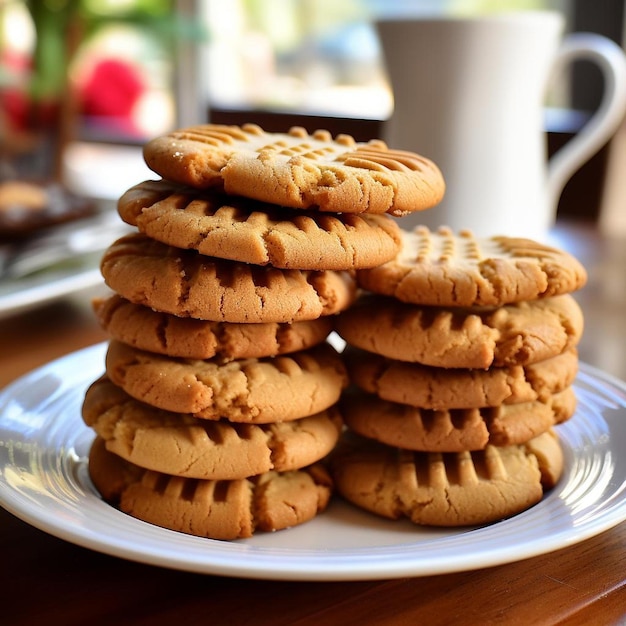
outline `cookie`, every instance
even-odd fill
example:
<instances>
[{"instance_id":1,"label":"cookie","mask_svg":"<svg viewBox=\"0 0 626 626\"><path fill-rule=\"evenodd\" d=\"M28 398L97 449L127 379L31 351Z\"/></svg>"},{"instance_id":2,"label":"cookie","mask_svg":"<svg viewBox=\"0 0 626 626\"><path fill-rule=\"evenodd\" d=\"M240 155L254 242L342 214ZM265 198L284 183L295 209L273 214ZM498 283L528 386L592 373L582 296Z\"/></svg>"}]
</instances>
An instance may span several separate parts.
<instances>
[{"instance_id":1,"label":"cookie","mask_svg":"<svg viewBox=\"0 0 626 626\"><path fill-rule=\"evenodd\" d=\"M113 338L139 349L170 356L194 359L207 359L218 357L222 360L268 357L304 350L325 341L334 326L330 316L292 323L240 323L214 322L178 317L129 302L116 293L107 298L95 298L92 303L95 314L102 328Z\"/></svg>"},{"instance_id":2,"label":"cookie","mask_svg":"<svg viewBox=\"0 0 626 626\"><path fill-rule=\"evenodd\" d=\"M265 423L294 420L323 411L337 402L347 382L347 374L341 357L330 344L322 344L305 351L263 359L248 359L231 361L176 359L139 350L120 342L110 341L106 357L106 372L111 381L136 399L162 409L179 413L187 413L196 417L213 420L224 418L234 422Z\"/></svg>"},{"instance_id":3,"label":"cookie","mask_svg":"<svg viewBox=\"0 0 626 626\"><path fill-rule=\"evenodd\" d=\"M582 287L587 281L586 271L579 261L566 252L530 240L499 236L478 239L465 230L457 234L444 226L434 233L422 225L410 232L403 231L403 248L395 259L377 267L357 271L357 281L360 286L369 291L394 297L402 301L420 305L469 307L474 306L487 306L498 307L506 304L570 293Z\"/></svg>"},{"instance_id":4,"label":"cookie","mask_svg":"<svg viewBox=\"0 0 626 626\"><path fill-rule=\"evenodd\" d=\"M268 266L262 267L205 256L193 251L179 249L156 241L138 233L122 237L109 246L101 260L101 271L107 285L114 291L133 303L143 305L165 313L204 320L240 323L286 323L313 319L338 312L348 307L355 297L355 282L349 272L300 270L282 270Z\"/></svg>"},{"instance_id":5,"label":"cookie","mask_svg":"<svg viewBox=\"0 0 626 626\"><path fill-rule=\"evenodd\" d=\"M337 492L354 505L383 517L394 519L405 517L417 525L451 527L491 523L517 514L529 508L541 500L545 491L553 486L562 474L563 454L556 434L551 431L540 436L537 441L526 445L499 447L491 445L480 451L443 454L439 453L412 452L363 440L345 448L334 459L332 474Z\"/></svg>"},{"instance_id":6,"label":"cookie","mask_svg":"<svg viewBox=\"0 0 626 626\"><path fill-rule=\"evenodd\" d=\"M367 392L375 394L384 399L426 409L442 409L496 407L500 405L547 400L552 394L562 391L573 383L578 370L578 357L576 349L570 349L558 356L525 366L519 365L490 368L486 370L438 368L389 359L348 346L343 354L351 381Z\"/></svg>"},{"instance_id":7,"label":"cookie","mask_svg":"<svg viewBox=\"0 0 626 626\"><path fill-rule=\"evenodd\" d=\"M315 208L324 212L347 213L388 213L398 216L433 207L441 201L446 185L440 171L432 161L412 152L390 150L383 141L356 142L350 135L338 135L333 139L329 131L319 130L310 135L303 128L293 127L286 133L267 133L257 125L230 126L206 124L174 131L148 142L144 148L144 159L151 169L166 179L199 188L215 187L231 195L238 195L297 209Z\"/></svg>"},{"instance_id":8,"label":"cookie","mask_svg":"<svg viewBox=\"0 0 626 626\"><path fill-rule=\"evenodd\" d=\"M271 265L278 268L316 270L347 270L371 267L393 259L400 250L400 229L396 221L386 215L329 214L312 211L298 212L274 205L208 191L202 191L162 180L144 182L130 189L119 199L118 210L123 220L132 225L151 238L179 248L194 249L205 255L260 265Z\"/></svg>"},{"instance_id":9,"label":"cookie","mask_svg":"<svg viewBox=\"0 0 626 626\"><path fill-rule=\"evenodd\" d=\"M82 407L83 421L105 441L107 450L140 467L182 477L217 480L230 480L250 477L269 471L291 471L310 465L324 458L335 446L342 428L342 422L338 409L333 407L315 415L297 420L264 425L239 424L223 421L200 420L188 415L160 410L135 400L104 377L94 382L88 389Z\"/></svg>"},{"instance_id":10,"label":"cookie","mask_svg":"<svg viewBox=\"0 0 626 626\"><path fill-rule=\"evenodd\" d=\"M494 407L457 409L426 409L384 400L375 395L354 390L344 395L341 404L343 418L349 428L363 436L391 446L426 452L454 452L483 449L488 444L500 446L522 444L571 418L576 408L576 395L570 387L541 401L533 401Z\"/></svg>"},{"instance_id":11,"label":"cookie","mask_svg":"<svg viewBox=\"0 0 626 626\"><path fill-rule=\"evenodd\" d=\"M168 529L198 536L221 540L230 540L249 537L258 531L276 531L301 524L312 519L326 508L333 489L331 477L321 463L293 472L267 472L256 477L229 481L202 480L177 477L140 468L107 451L102 439L96 438L89 453L89 471L92 482L104 500L137 519Z\"/></svg>"},{"instance_id":12,"label":"cookie","mask_svg":"<svg viewBox=\"0 0 626 626\"><path fill-rule=\"evenodd\" d=\"M499 308L425 307L404 303L395 298L366 294L335 320L335 327L339 335L348 343L362 349L394 359L447 368L488 368L531 364L556 356L576 346L581 339L583 328L583 313L572 295L565 295L508 305Z\"/></svg>"}]
</instances>

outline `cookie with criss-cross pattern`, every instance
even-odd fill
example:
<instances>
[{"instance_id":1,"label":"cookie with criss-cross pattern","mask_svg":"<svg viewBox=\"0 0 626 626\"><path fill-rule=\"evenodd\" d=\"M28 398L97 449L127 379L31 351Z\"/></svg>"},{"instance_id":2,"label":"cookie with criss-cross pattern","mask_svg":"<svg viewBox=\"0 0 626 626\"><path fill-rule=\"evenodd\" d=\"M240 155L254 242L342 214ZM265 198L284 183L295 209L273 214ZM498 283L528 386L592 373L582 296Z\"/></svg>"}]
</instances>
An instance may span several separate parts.
<instances>
[{"instance_id":1,"label":"cookie with criss-cross pattern","mask_svg":"<svg viewBox=\"0 0 626 626\"><path fill-rule=\"evenodd\" d=\"M512 303L571 293L585 285L587 277L585 269L578 260L567 252L531 240L499 236L479 239L466 230L456 234L449 228L441 227L436 233L421 225L412 231L403 231L403 244L400 253L392 260L379 266L357 271L357 281L361 287L372 292L394 297L402 301L420 305L465 307L484 306L496 307Z\"/></svg>"},{"instance_id":2,"label":"cookie with criss-cross pattern","mask_svg":"<svg viewBox=\"0 0 626 626\"><path fill-rule=\"evenodd\" d=\"M104 500L131 516L151 524L192 535L221 540L230 540L249 537L256 532L281 530L304 523L314 518L327 507L333 490L332 479L321 463L288 472L266 472L254 477L230 481L193 479L173 476L141 468L106 450L103 439L96 438L89 452L89 474L94 485Z\"/></svg>"},{"instance_id":3,"label":"cookie with criss-cross pattern","mask_svg":"<svg viewBox=\"0 0 626 626\"><path fill-rule=\"evenodd\" d=\"M133 187L123 194L118 203L118 210L124 221L135 226L149 237L178 248L194 249L205 255L260 265L270 265L281 268L321 270L348 270L371 267L393 259L400 249L400 229L396 221L386 215L331 214L314 211L298 212L272 204L258 202L246 198L229 196L207 190L202 191L168 181L145 181Z\"/></svg>"},{"instance_id":4,"label":"cookie with criss-cross pattern","mask_svg":"<svg viewBox=\"0 0 626 626\"><path fill-rule=\"evenodd\" d=\"M383 141L356 142L353 137L343 134L333 138L328 131L319 130L310 135L304 128L294 127L285 133L270 133L255 125L233 126L206 124L173 131L148 142L144 148L144 159L151 169L166 179L199 188L215 187L231 195L238 195L297 209L310 209L338 213L388 213L398 216L433 207L441 201L446 185L440 171L432 161L413 152L392 150Z\"/></svg>"},{"instance_id":5,"label":"cookie with criss-cross pattern","mask_svg":"<svg viewBox=\"0 0 626 626\"><path fill-rule=\"evenodd\" d=\"M356 506L380 516L393 519L407 517L416 525L451 527L484 524L500 520L524 511L540 501L545 491L556 484L563 471L563 453L557 436L552 430L523 445L501 446L489 445L482 450L446 454L408 451L360 438L343 444L334 456L332 473L337 492Z\"/></svg>"},{"instance_id":6,"label":"cookie with criss-cross pattern","mask_svg":"<svg viewBox=\"0 0 626 626\"><path fill-rule=\"evenodd\" d=\"M342 398L342 414L348 427L361 435L388 445L425 452L454 452L483 449L488 444L501 446L505 445L522 444L571 418L576 408L576 397L573 388L569 387L545 399L483 408L426 409L381 399L376 395L353 389Z\"/></svg>"},{"instance_id":7,"label":"cookie with criss-cross pattern","mask_svg":"<svg viewBox=\"0 0 626 626\"><path fill-rule=\"evenodd\" d=\"M140 233L134 233L116 240L105 252L101 261L101 270L106 283L111 289L131 302L178 316L205 320L241 323L286 323L313 319L338 312L348 307L353 300L356 292L354 279L348 271L279 269L271 266L259 266L205 256L190 250L183 250L151 239Z\"/></svg>"},{"instance_id":8,"label":"cookie with criss-cross pattern","mask_svg":"<svg viewBox=\"0 0 626 626\"><path fill-rule=\"evenodd\" d=\"M487 368L495 366L528 365L559 355L577 345L582 335L583 327L583 313L571 294L512 304L496 308L433 307L408 304L393 298L366 293L353 306L339 315L335 322L336 330L348 344L394 359L445 368Z\"/></svg>"},{"instance_id":9,"label":"cookie with criss-cross pattern","mask_svg":"<svg viewBox=\"0 0 626 626\"><path fill-rule=\"evenodd\" d=\"M265 423L294 420L320 412L336 403L347 383L347 375L341 357L330 344L321 344L305 351L263 359L242 359L233 361L178 359L138 350L121 342L110 341L106 357L106 372L111 381L136 399L162 409L212 420L227 419L234 422Z\"/></svg>"},{"instance_id":10,"label":"cookie with criss-cross pattern","mask_svg":"<svg viewBox=\"0 0 626 626\"><path fill-rule=\"evenodd\" d=\"M383 399L410 405L424 409L461 409L490 407L527 402L543 401L572 385L578 371L578 354L574 348L554 357L529 365L516 365L483 369L448 368L432 367L390 359L349 346L342 352L351 381L367 392L376 394Z\"/></svg>"},{"instance_id":11,"label":"cookie with criss-cross pattern","mask_svg":"<svg viewBox=\"0 0 626 626\"><path fill-rule=\"evenodd\" d=\"M299 469L321 460L333 449L341 432L342 420L336 407L298 420L259 425L203 420L184 414L160 410L135 400L104 377L94 382L88 389L82 407L83 420L105 441L107 449L128 461L144 468L182 477L217 480L230 480L250 477L270 470L287 471Z\"/></svg>"},{"instance_id":12,"label":"cookie with criss-cross pattern","mask_svg":"<svg viewBox=\"0 0 626 626\"><path fill-rule=\"evenodd\" d=\"M129 302L116 293L107 298L95 298L92 302L94 311L101 326L113 338L142 350L170 356L194 359L208 359L217 357L225 361L238 359L268 357L304 350L323 342L334 328L331 316L291 323L242 323L214 322L189 318L182 318Z\"/></svg>"}]
</instances>

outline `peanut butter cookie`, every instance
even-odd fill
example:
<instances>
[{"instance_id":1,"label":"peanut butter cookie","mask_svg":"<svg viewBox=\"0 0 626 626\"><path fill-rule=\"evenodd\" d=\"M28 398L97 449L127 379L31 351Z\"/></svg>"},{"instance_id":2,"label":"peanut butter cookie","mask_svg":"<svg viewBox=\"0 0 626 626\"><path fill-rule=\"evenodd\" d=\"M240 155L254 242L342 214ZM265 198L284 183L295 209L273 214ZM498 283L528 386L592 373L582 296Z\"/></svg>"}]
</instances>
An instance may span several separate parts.
<instances>
[{"instance_id":1,"label":"peanut butter cookie","mask_svg":"<svg viewBox=\"0 0 626 626\"><path fill-rule=\"evenodd\" d=\"M355 295L354 280L350 273L327 270L283 270L269 266L257 266L205 256L190 250L184 250L163 244L138 233L120 238L105 251L101 261L101 270L108 287L128 300L170 314L204 320L243 323L286 323L313 319L338 312L349 306Z\"/></svg>"},{"instance_id":2,"label":"peanut butter cookie","mask_svg":"<svg viewBox=\"0 0 626 626\"><path fill-rule=\"evenodd\" d=\"M139 349L169 356L196 359L208 359L217 357L225 361L235 359L269 357L303 350L323 342L332 331L333 323L331 316L291 323L242 323L214 322L179 317L134 304L115 294L107 298L97 298L92 301L94 311L101 326L113 338Z\"/></svg>"},{"instance_id":3,"label":"peanut butter cookie","mask_svg":"<svg viewBox=\"0 0 626 626\"><path fill-rule=\"evenodd\" d=\"M298 212L279 206L192 188L161 180L144 182L128 190L118 201L118 210L124 221L135 226L148 237L179 248L194 249L205 255L260 265L271 265L277 268L315 270L348 270L372 267L393 259L400 250L401 240L400 229L396 221L386 215L329 214L314 211Z\"/></svg>"},{"instance_id":4,"label":"peanut butter cookie","mask_svg":"<svg viewBox=\"0 0 626 626\"><path fill-rule=\"evenodd\" d=\"M454 452L483 449L488 444L497 446L522 444L571 418L576 408L576 395L571 387L540 401L533 401L486 408L450 409L426 409L384 400L372 394L354 390L345 394L342 400L342 412L346 425L363 436L391 446L426 452Z\"/></svg>"},{"instance_id":5,"label":"peanut butter cookie","mask_svg":"<svg viewBox=\"0 0 626 626\"><path fill-rule=\"evenodd\" d=\"M465 230L457 234L444 226L435 233L422 226L410 231L403 231L403 247L396 258L375 268L359 270L357 280L360 286L370 291L394 297L402 301L420 305L469 307L474 306L501 306L506 304L571 293L586 284L587 274L580 262L568 253L530 240L499 236L478 239Z\"/></svg>"},{"instance_id":6,"label":"peanut butter cookie","mask_svg":"<svg viewBox=\"0 0 626 626\"><path fill-rule=\"evenodd\" d=\"M528 365L559 355L577 345L583 333L583 313L572 295L565 295L491 308L434 307L406 304L394 298L365 293L350 309L343 312L335 321L336 330L347 343L365 350L394 359L447 368L477 368L484 369L494 366Z\"/></svg>"},{"instance_id":7,"label":"peanut butter cookie","mask_svg":"<svg viewBox=\"0 0 626 626\"><path fill-rule=\"evenodd\" d=\"M238 195L297 209L315 208L324 212L347 213L388 213L398 216L432 207L441 202L446 184L437 166L428 159L412 152L392 150L382 141L357 142L349 135L338 135L334 139L328 131L319 130L310 135L303 128L295 127L284 133L267 133L257 125L230 126L206 124L174 131L150 141L144 148L144 158L149 167L166 179L200 188L215 187L232 195Z\"/></svg>"},{"instance_id":8,"label":"peanut butter cookie","mask_svg":"<svg viewBox=\"0 0 626 626\"><path fill-rule=\"evenodd\" d=\"M89 470L92 481L104 500L133 517L164 528L192 535L221 540L230 540L249 537L258 531L270 532L296 526L312 519L326 508L332 493L332 480L321 463L291 472L267 472L252 478L227 481L204 480L176 477L140 468L107 451L103 441L96 437L89 454Z\"/></svg>"},{"instance_id":9,"label":"peanut butter cookie","mask_svg":"<svg viewBox=\"0 0 626 626\"><path fill-rule=\"evenodd\" d=\"M132 398L104 377L94 382L87 391L82 408L83 419L105 442L107 450L140 467L182 477L217 480L230 480L250 477L269 471L291 471L310 465L324 458L334 447L341 431L342 421L337 408L332 407L315 415L292 421L258 425L202 420L184 414L169 412L149 406Z\"/></svg>"},{"instance_id":10,"label":"peanut butter cookie","mask_svg":"<svg viewBox=\"0 0 626 626\"><path fill-rule=\"evenodd\" d=\"M519 365L481 369L438 368L386 358L348 346L343 353L351 380L362 389L384 399L426 409L442 409L496 407L502 404L511 404L544 400L568 387L574 382L578 369L578 358L576 349L570 349L558 356L525 366Z\"/></svg>"},{"instance_id":11,"label":"peanut butter cookie","mask_svg":"<svg viewBox=\"0 0 626 626\"><path fill-rule=\"evenodd\" d=\"M106 356L106 372L111 381L136 399L162 409L212 420L227 419L234 422L265 423L294 420L323 411L337 402L347 382L347 375L341 356L328 344L322 344L305 351L264 359L248 359L232 361L176 359L139 350L120 342L111 341Z\"/></svg>"},{"instance_id":12,"label":"peanut butter cookie","mask_svg":"<svg viewBox=\"0 0 626 626\"><path fill-rule=\"evenodd\" d=\"M349 446L337 454L333 466L333 475L337 492L358 507L383 517L394 519L406 517L417 525L450 527L485 524L515 515L531 507L542 499L544 491L554 486L562 473L563 455L556 433L549 431L527 445L497 447L490 444L481 451L444 454L408 451L365 440Z\"/></svg>"}]
</instances>

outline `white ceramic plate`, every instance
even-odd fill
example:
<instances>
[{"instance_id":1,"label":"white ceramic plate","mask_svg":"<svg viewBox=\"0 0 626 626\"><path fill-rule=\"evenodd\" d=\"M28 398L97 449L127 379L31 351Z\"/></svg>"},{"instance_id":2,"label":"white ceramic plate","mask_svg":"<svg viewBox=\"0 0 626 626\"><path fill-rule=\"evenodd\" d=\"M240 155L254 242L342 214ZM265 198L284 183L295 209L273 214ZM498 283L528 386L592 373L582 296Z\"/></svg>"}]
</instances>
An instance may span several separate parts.
<instances>
[{"instance_id":1,"label":"white ceramic plate","mask_svg":"<svg viewBox=\"0 0 626 626\"><path fill-rule=\"evenodd\" d=\"M9 274L0 272L0 319L28 310L67 296L82 293L87 297L106 290L100 270L100 261L105 248L116 239L127 233L132 232L132 228L120 220L119 215L105 204L99 213L91 217L55 227L45 234L28 240L13 253L13 244L7 248L0 247L0 267L4 262L10 265Z\"/></svg>"},{"instance_id":2,"label":"white ceramic plate","mask_svg":"<svg viewBox=\"0 0 626 626\"><path fill-rule=\"evenodd\" d=\"M70 268L46 272L18 280L4 280L0 282L0 319L41 306L67 296L76 294L103 286L104 282L99 269L99 260L101 252L78 259L74 265Z\"/></svg>"},{"instance_id":3,"label":"white ceramic plate","mask_svg":"<svg viewBox=\"0 0 626 626\"><path fill-rule=\"evenodd\" d=\"M0 504L19 518L55 536L95 550L144 563L209 574L268 579L309 580L359 580L428 575L475 569L514 561L566 547L603 532L626 518L626 384L582 363L576 386L580 405L574 418L559 428L565 452L566 470L561 482L538 505L510 519L477 529L433 530L416 527L404 520L397 522L377 518L336 500L325 513L300 527L233 542L214 541L172 532L131 518L104 503L91 485L86 468L86 457L93 433L81 423L80 407L86 387L102 373L105 345L98 345L61 358L19 379L0 394Z\"/></svg>"}]
</instances>

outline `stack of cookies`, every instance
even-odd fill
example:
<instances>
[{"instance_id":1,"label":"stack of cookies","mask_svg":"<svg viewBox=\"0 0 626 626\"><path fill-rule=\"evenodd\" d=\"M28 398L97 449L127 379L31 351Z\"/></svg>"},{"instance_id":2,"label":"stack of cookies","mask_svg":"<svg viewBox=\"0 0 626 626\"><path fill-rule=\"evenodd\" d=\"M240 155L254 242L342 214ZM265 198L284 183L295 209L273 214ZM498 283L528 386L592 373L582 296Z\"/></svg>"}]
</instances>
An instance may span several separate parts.
<instances>
[{"instance_id":1,"label":"stack of cookies","mask_svg":"<svg viewBox=\"0 0 626 626\"><path fill-rule=\"evenodd\" d=\"M576 347L583 330L583 316L571 293L586 283L585 269L569 254L529 240L501 237L478 239L467 232L456 234L444 227L435 232L422 227L403 233L402 251L393 261L355 273L362 293L353 306L338 316L335 328L347 344L345 360L353 386L343 394L342 412L350 433L334 455L333 474L337 490L348 500L366 510L388 518L406 517L419 525L454 526L487 523L514 515L537 503L562 474L563 457L555 426L571 418L577 402L571 386L578 368Z\"/></svg>"},{"instance_id":2,"label":"stack of cookies","mask_svg":"<svg viewBox=\"0 0 626 626\"><path fill-rule=\"evenodd\" d=\"M401 231L391 216L427 208L439 202L445 185L436 166L416 154L390 151L383 142L356 143L350 136L331 137L325 130L309 135L302 129L270 134L253 125L238 127L205 125L174 132L151 141L144 149L145 161L162 179L139 183L119 198L119 216L138 230L114 242L102 257L101 271L113 295L94 304L98 318L110 336L105 375L90 386L83 402L83 419L97 434L90 453L90 476L104 498L132 516L173 530L219 539L246 537L258 530L273 531L308 521L325 508L334 486L323 461L336 446L344 424L337 405L348 380L343 359L327 340L335 315L351 306L356 294L355 272L387 263L397 256L402 242Z\"/></svg>"}]
</instances>

